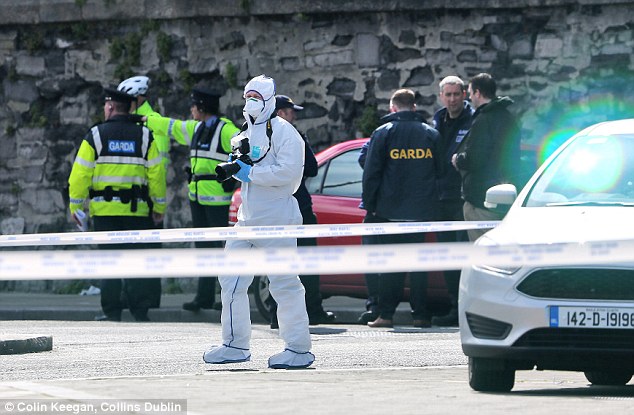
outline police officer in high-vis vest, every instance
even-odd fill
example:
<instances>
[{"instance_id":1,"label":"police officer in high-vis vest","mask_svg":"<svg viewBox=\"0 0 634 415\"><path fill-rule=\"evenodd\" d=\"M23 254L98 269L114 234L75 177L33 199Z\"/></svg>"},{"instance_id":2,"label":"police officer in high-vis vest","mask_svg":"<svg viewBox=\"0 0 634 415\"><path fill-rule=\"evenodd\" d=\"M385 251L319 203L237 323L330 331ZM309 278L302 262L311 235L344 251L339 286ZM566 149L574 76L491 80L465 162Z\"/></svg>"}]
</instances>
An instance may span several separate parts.
<instances>
[{"instance_id":1,"label":"police officer in high-vis vest","mask_svg":"<svg viewBox=\"0 0 634 415\"><path fill-rule=\"evenodd\" d=\"M138 75L124 80L118 85L117 90L132 96L134 98L131 104L130 113L141 116L154 115L161 115L153 109L147 98L147 94L150 84L150 79L146 76ZM169 163L169 157L170 141L168 137L164 135L153 133L154 141L161 157L166 171ZM160 306L161 290L160 283L155 288L152 293L148 293L152 298L152 302L155 307ZM162 220L154 225L156 229L164 229L164 220Z\"/></svg>"},{"instance_id":2,"label":"police officer in high-vis vest","mask_svg":"<svg viewBox=\"0 0 634 415\"><path fill-rule=\"evenodd\" d=\"M158 116L162 115L155 111L147 99L147 94L150 84L150 79L146 76L134 76L123 81L118 85L117 90L125 93L134 97L131 106L130 113L142 116L147 116L154 115ZM167 135L159 134L153 131L153 135L158 149L166 168L169 163L169 156L170 140Z\"/></svg>"},{"instance_id":3,"label":"police officer in high-vis vest","mask_svg":"<svg viewBox=\"0 0 634 415\"><path fill-rule=\"evenodd\" d=\"M235 182L225 182L221 183L216 180L215 167L222 162L226 162L231 149L231 138L240 131L231 120L219 116L219 103L220 95L204 88L194 88L191 95L191 113L193 120L184 121L153 115L144 117L149 128L157 135L165 135L181 144L190 146L190 166L187 170L189 181L188 187L193 227L228 227L228 213ZM201 277L198 282L197 293L193 301L182 304L185 310L194 311L203 309L219 308L219 303L215 305L216 277ZM194 245L198 248L222 248L222 241L197 241Z\"/></svg>"},{"instance_id":4,"label":"police officer in high-vis vest","mask_svg":"<svg viewBox=\"0 0 634 415\"><path fill-rule=\"evenodd\" d=\"M136 123L129 113L133 97L110 88L105 88L104 114L106 121L91 128L84 138L77 153L69 179L70 213L73 218L83 209L86 199L90 199L89 208L95 231L130 230L150 229L156 223L162 220L166 205L166 173L155 142L149 129ZM97 319L120 321L122 309L128 306L136 321L148 321L148 308L154 305L148 293L154 292L161 279L106 279L101 282L101 303L104 315ZM150 248L149 244L101 244L100 249L129 249Z\"/></svg>"}]
</instances>

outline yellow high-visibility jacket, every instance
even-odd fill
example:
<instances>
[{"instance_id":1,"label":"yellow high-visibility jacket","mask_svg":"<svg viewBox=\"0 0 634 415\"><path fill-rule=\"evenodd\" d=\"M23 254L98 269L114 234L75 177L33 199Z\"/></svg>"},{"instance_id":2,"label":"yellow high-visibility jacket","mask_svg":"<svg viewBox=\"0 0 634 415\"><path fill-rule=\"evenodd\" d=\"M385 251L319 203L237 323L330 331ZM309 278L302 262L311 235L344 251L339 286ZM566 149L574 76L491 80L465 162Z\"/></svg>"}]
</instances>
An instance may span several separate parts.
<instances>
[{"instance_id":1,"label":"yellow high-visibility jacket","mask_svg":"<svg viewBox=\"0 0 634 415\"><path fill-rule=\"evenodd\" d=\"M91 128L82 142L74 162L69 180L70 213L83 208L85 200L90 197L90 216L149 216L151 204L155 213L164 213L166 206L166 177L165 168L150 130L131 121L128 115L115 115L105 122Z\"/></svg>"},{"instance_id":2,"label":"yellow high-visibility jacket","mask_svg":"<svg viewBox=\"0 0 634 415\"><path fill-rule=\"evenodd\" d=\"M179 143L190 147L191 180L188 187L190 200L195 201L203 205L229 205L231 201L232 191L227 192L215 178L215 167L222 162L226 162L231 151L231 138L239 132L239 128L235 126L231 120L223 117L214 117L206 122L191 120L185 121L157 116L149 116L146 125L156 134L166 135Z\"/></svg>"},{"instance_id":3,"label":"yellow high-visibility jacket","mask_svg":"<svg viewBox=\"0 0 634 415\"><path fill-rule=\"evenodd\" d=\"M166 168L169 163L169 158L170 140L168 136L164 134L159 134L152 130L155 142ZM145 116L161 116L161 114L155 111L147 100L142 105L137 108L134 113L138 115Z\"/></svg>"}]
</instances>

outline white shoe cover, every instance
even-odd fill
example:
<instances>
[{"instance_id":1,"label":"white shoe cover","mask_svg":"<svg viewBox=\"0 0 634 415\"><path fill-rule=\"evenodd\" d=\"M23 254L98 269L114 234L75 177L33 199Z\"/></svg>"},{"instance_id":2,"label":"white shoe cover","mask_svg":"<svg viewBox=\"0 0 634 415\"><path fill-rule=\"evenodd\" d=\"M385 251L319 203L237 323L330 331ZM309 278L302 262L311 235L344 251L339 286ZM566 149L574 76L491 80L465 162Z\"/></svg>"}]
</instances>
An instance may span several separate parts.
<instances>
[{"instance_id":1,"label":"white shoe cover","mask_svg":"<svg viewBox=\"0 0 634 415\"><path fill-rule=\"evenodd\" d=\"M223 345L221 346L214 346L204 353L203 360L207 363L214 364L237 363L246 362L250 360L251 356L249 350L239 349Z\"/></svg>"},{"instance_id":2,"label":"white shoe cover","mask_svg":"<svg viewBox=\"0 0 634 415\"><path fill-rule=\"evenodd\" d=\"M270 357L268 361L269 368L276 369L283 369L306 368L310 366L315 361L315 356L310 352L298 353L286 348L284 351Z\"/></svg>"}]
</instances>

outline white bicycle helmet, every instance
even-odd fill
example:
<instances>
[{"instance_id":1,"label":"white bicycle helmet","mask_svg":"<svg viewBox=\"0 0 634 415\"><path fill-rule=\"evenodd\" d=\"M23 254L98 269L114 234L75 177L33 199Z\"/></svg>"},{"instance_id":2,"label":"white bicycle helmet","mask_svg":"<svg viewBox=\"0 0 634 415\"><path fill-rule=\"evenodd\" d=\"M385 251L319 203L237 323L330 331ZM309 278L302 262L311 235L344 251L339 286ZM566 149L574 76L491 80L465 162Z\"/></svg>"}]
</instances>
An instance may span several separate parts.
<instances>
[{"instance_id":1,"label":"white bicycle helmet","mask_svg":"<svg viewBox=\"0 0 634 415\"><path fill-rule=\"evenodd\" d=\"M118 85L117 90L136 97L140 95L146 95L149 86L150 80L147 76L134 76L123 81Z\"/></svg>"}]
</instances>

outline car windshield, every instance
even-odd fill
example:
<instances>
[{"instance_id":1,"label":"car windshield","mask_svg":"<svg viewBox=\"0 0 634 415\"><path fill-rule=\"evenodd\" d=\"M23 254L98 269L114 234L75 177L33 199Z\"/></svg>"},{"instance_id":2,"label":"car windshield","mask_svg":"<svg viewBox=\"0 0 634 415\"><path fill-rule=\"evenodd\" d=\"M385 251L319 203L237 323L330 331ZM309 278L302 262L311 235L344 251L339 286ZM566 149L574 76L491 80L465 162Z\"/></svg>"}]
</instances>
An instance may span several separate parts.
<instances>
[{"instance_id":1,"label":"car windshield","mask_svg":"<svg viewBox=\"0 0 634 415\"><path fill-rule=\"evenodd\" d=\"M583 136L577 138L560 153L547 167L532 187L524 203L526 207L587 205L592 206L619 206L630 207L634 206L634 135L615 135Z\"/></svg>"}]
</instances>

